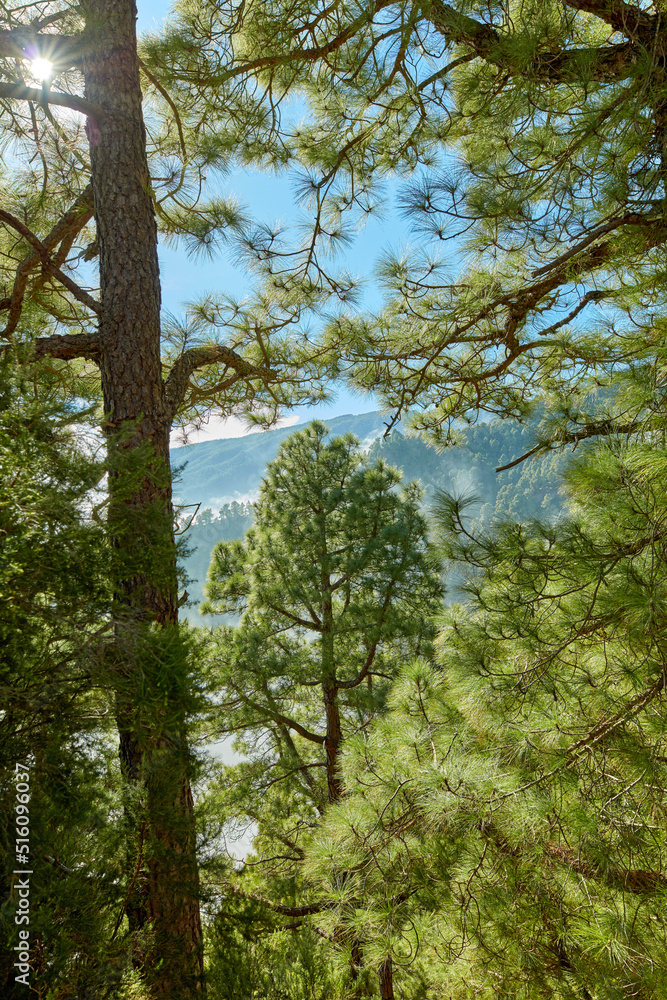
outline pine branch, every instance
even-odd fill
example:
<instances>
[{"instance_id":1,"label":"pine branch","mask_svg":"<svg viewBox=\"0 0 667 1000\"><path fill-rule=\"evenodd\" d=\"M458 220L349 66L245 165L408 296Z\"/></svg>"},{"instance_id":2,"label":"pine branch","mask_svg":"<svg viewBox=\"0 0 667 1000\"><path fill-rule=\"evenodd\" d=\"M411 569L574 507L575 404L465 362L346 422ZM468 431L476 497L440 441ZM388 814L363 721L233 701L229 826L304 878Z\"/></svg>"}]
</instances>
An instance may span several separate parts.
<instances>
[{"instance_id":1,"label":"pine branch","mask_svg":"<svg viewBox=\"0 0 667 1000\"><path fill-rule=\"evenodd\" d=\"M215 388L220 390L240 378L260 378L265 383L277 379L277 373L270 369L256 366L248 362L233 350L223 345L210 345L186 349L173 365L165 384L165 392L169 416L173 419L187 391L191 375L199 368L221 363L235 371L236 377L228 382L221 383Z\"/></svg>"},{"instance_id":2,"label":"pine branch","mask_svg":"<svg viewBox=\"0 0 667 1000\"><path fill-rule=\"evenodd\" d=\"M63 16L63 12L59 12L55 15L45 19L30 27L18 27L13 29L0 31L0 58L27 60L38 56L47 59L61 70L80 66L84 53L84 43L81 37L52 34L40 34L38 29L47 26Z\"/></svg>"},{"instance_id":3,"label":"pine branch","mask_svg":"<svg viewBox=\"0 0 667 1000\"><path fill-rule=\"evenodd\" d=\"M560 267L587 247L599 237L626 225L637 226L646 226L651 225L658 221L664 223L662 212L658 219L648 218L640 213L626 213L626 215L614 218L594 229L580 242L549 263L537 269L532 271L532 277L538 277Z\"/></svg>"},{"instance_id":4,"label":"pine branch","mask_svg":"<svg viewBox=\"0 0 667 1000\"><path fill-rule=\"evenodd\" d=\"M151 72L143 60L139 59L139 66L150 82L161 95L171 109L177 127L183 162L185 166L188 159L188 151L184 135L182 122L179 110L177 105L168 92Z\"/></svg>"},{"instance_id":5,"label":"pine branch","mask_svg":"<svg viewBox=\"0 0 667 1000\"><path fill-rule=\"evenodd\" d=\"M99 362L100 352L99 338L97 333L89 334L72 334L39 338L34 343L34 355L37 360L46 357L62 360L72 360L76 358L82 358ZM3 350L9 350L11 345L6 345Z\"/></svg>"},{"instance_id":6,"label":"pine branch","mask_svg":"<svg viewBox=\"0 0 667 1000\"><path fill-rule=\"evenodd\" d=\"M648 870L626 868L611 864L606 868L583 859L581 854L568 847L552 842L545 842L544 847L546 855L553 860L566 865L572 870L586 878L606 882L613 888L628 891L636 895L645 896L664 891L667 886L667 879L662 873Z\"/></svg>"},{"instance_id":7,"label":"pine branch","mask_svg":"<svg viewBox=\"0 0 667 1000\"><path fill-rule=\"evenodd\" d=\"M448 329L445 323L443 336L430 345L420 345L420 353L424 360L420 368L412 367L415 352L411 344L396 351L389 351L382 345L374 345L375 366L385 363L389 366L399 363L410 367L405 383L400 384L392 371L395 391L401 393L400 406L396 406L396 418L418 399L421 391L430 384L437 384L444 376L450 386L475 386L480 400L482 383L493 381L521 355L554 343L542 338L550 331L541 331L538 339L530 343L520 344L517 334L533 313L538 312L542 303L555 292L604 269L614 260L617 244L613 238L580 249L575 258L559 262L534 282L502 293ZM484 350L505 346L506 357L499 364L494 356L494 364L473 374L467 374L464 366L454 367L456 359L451 346L470 344L478 358ZM647 219L641 227L632 224L632 229L641 236L641 252L645 253L653 247L664 244L667 239L667 226L663 219ZM479 330L480 322L497 320L495 314L504 306L507 310L504 326L483 334ZM592 289L584 297L590 302L601 296L601 292ZM445 356L446 376L440 371L432 372ZM575 315L584 305L580 302L571 315ZM512 464L497 469L512 468Z\"/></svg>"},{"instance_id":8,"label":"pine branch","mask_svg":"<svg viewBox=\"0 0 667 1000\"><path fill-rule=\"evenodd\" d=\"M77 358L81 358L98 362L100 358L100 350L99 337L97 333L87 333L85 334L75 334L57 335L36 339L32 345L34 358L37 360L48 357L59 360L69 361ZM4 356L14 348L12 343L0 345L0 356Z\"/></svg>"},{"instance_id":9,"label":"pine branch","mask_svg":"<svg viewBox=\"0 0 667 1000\"><path fill-rule=\"evenodd\" d=\"M285 53L263 56L248 62L243 62L229 70L224 72L211 83L219 85L236 76L253 72L284 66L290 66L300 61L305 62L314 62L320 59L324 59L342 47L367 25L372 21L374 14L394 4L396 0L378 0L331 40L322 45L305 48L296 47Z\"/></svg>"},{"instance_id":10,"label":"pine branch","mask_svg":"<svg viewBox=\"0 0 667 1000\"><path fill-rule=\"evenodd\" d=\"M300 774L309 769L322 768L326 767L325 762L318 761L309 763L300 763L291 770L279 774L278 777L272 779L262 786L265 793L270 788L291 777L296 774Z\"/></svg>"},{"instance_id":11,"label":"pine branch","mask_svg":"<svg viewBox=\"0 0 667 1000\"><path fill-rule=\"evenodd\" d=\"M89 183L65 214L54 226L42 242L44 249L49 253L59 244L73 241L73 239L91 219L94 209L92 184ZM10 310L5 329L0 335L8 339L16 328L21 315L24 298L28 283L30 272L36 268L42 259L41 255L35 248L18 266L11 296L0 300L0 310Z\"/></svg>"},{"instance_id":12,"label":"pine branch","mask_svg":"<svg viewBox=\"0 0 667 1000\"><path fill-rule=\"evenodd\" d=\"M96 121L101 120L104 116L102 109L83 98L76 96L50 90L46 91L21 84L0 83L0 100L23 100L32 102L39 105L46 103L51 105L63 107L79 112Z\"/></svg>"},{"instance_id":13,"label":"pine branch","mask_svg":"<svg viewBox=\"0 0 667 1000\"><path fill-rule=\"evenodd\" d=\"M570 8L581 12L590 13L609 24L614 30L631 38L640 37L646 40L654 36L659 26L659 19L635 6L630 5L620 0L564 0L566 6Z\"/></svg>"},{"instance_id":14,"label":"pine branch","mask_svg":"<svg viewBox=\"0 0 667 1000\"><path fill-rule=\"evenodd\" d=\"M377 642L372 643L366 660L361 670L356 677L349 681L343 682L337 682L337 689L351 689L357 687L366 677L374 660L377 647ZM383 611L387 607L389 599L389 594L385 599Z\"/></svg>"},{"instance_id":15,"label":"pine branch","mask_svg":"<svg viewBox=\"0 0 667 1000\"><path fill-rule=\"evenodd\" d=\"M322 912L325 908L323 904L310 904L302 906L291 906L275 903L267 898L254 893L248 892L235 885L229 885L234 893L248 899L261 903L269 908L273 911L282 915L296 918L318 913Z\"/></svg>"},{"instance_id":16,"label":"pine branch","mask_svg":"<svg viewBox=\"0 0 667 1000\"><path fill-rule=\"evenodd\" d=\"M601 882L616 890L627 891L639 896L647 896L666 891L667 879L661 872L639 869L631 869L612 864L605 866L586 860L581 853L565 845L547 841L541 845L546 857L551 860L566 865L584 878ZM479 827L484 838L489 840L503 855L518 858L521 853L521 848L510 844L492 823L482 822Z\"/></svg>"},{"instance_id":17,"label":"pine branch","mask_svg":"<svg viewBox=\"0 0 667 1000\"><path fill-rule=\"evenodd\" d=\"M589 748L598 743L609 734L632 718L657 697L661 695L665 688L665 676L664 672L651 687L633 699L623 711L610 718L601 720L587 735L568 748L567 754L569 758L573 758L580 750Z\"/></svg>"},{"instance_id":18,"label":"pine branch","mask_svg":"<svg viewBox=\"0 0 667 1000\"><path fill-rule=\"evenodd\" d=\"M297 770L302 776L312 794L315 807L321 815L323 810L319 795L317 793L316 785L310 772L310 768L302 763ZM279 730L289 749L294 760L301 761L301 757L297 750L288 727L284 724L279 724ZM271 698L267 684L264 689L267 697ZM293 850L300 850L294 846Z\"/></svg>"},{"instance_id":19,"label":"pine branch","mask_svg":"<svg viewBox=\"0 0 667 1000\"><path fill-rule=\"evenodd\" d=\"M612 82L632 76L637 54L635 45L629 42L593 48L585 48L536 54L529 71L537 78L554 84L578 81L584 76L599 82ZM426 14L438 32L451 42L468 45L478 57L511 74L515 72L525 78L527 71L525 65L517 63L516 48L511 35L503 35L493 27L468 16L437 0L433 0Z\"/></svg>"},{"instance_id":20,"label":"pine branch","mask_svg":"<svg viewBox=\"0 0 667 1000\"><path fill-rule=\"evenodd\" d=\"M631 421L622 425L613 420L609 419L589 424L577 432L560 432L549 440L540 442L534 447L518 458L502 466L494 468L496 473L506 471L520 464L527 459L537 453L545 453L568 444L577 444L582 441L593 437L614 434L631 434L638 430L641 425L639 421Z\"/></svg>"},{"instance_id":21,"label":"pine branch","mask_svg":"<svg viewBox=\"0 0 667 1000\"><path fill-rule=\"evenodd\" d=\"M322 625L314 611L309 610L316 621L310 622L291 612L280 605L274 604L267 601L267 607L271 610L283 616L293 623L311 631L322 633Z\"/></svg>"},{"instance_id":22,"label":"pine branch","mask_svg":"<svg viewBox=\"0 0 667 1000\"><path fill-rule=\"evenodd\" d=\"M305 739L320 745L324 745L326 738L310 731L296 721L269 707L261 704L243 695L239 692L240 696L248 706L262 713L266 718L278 723L292 730Z\"/></svg>"},{"instance_id":23,"label":"pine branch","mask_svg":"<svg viewBox=\"0 0 667 1000\"><path fill-rule=\"evenodd\" d=\"M0 219L21 235L35 250L45 271L67 288L75 298L89 309L99 315L101 311L101 304L56 266L52 260L48 249L31 230L18 219L10 213L0 209Z\"/></svg>"}]
</instances>

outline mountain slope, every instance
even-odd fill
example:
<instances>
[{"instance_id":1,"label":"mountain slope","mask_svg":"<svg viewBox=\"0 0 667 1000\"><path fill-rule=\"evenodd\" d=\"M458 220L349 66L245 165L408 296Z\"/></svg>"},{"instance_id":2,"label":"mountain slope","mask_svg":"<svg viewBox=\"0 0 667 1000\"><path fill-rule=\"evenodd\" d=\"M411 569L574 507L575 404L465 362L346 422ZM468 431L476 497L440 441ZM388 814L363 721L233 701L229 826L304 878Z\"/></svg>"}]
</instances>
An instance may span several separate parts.
<instances>
[{"instance_id":1,"label":"mountain slope","mask_svg":"<svg viewBox=\"0 0 667 1000\"><path fill-rule=\"evenodd\" d=\"M570 453L553 453L531 460L498 474L495 467L507 464L528 451L535 442L535 425L503 420L460 429L460 444L439 452L419 437L407 437L396 431L383 439L386 418L377 411L365 414L343 416L327 421L332 435L354 433L369 450L369 461L381 458L402 470L405 482L418 478L424 488L427 509L436 488L458 495L476 494L480 501L476 516L485 524L507 515L521 520L535 516L551 519L558 516L562 506L557 487ZM191 602L189 618L201 621L196 608L202 599L211 552L217 541L241 537L252 523L252 505L267 464L274 459L282 441L301 427L283 428L238 439L216 441L183 447L173 454L174 466L186 461L175 491L181 504L182 518L187 523L189 513L199 504L199 511L184 536L190 553L183 561Z\"/></svg>"},{"instance_id":2,"label":"mountain slope","mask_svg":"<svg viewBox=\"0 0 667 1000\"><path fill-rule=\"evenodd\" d=\"M236 500L241 501L253 496L257 491L266 466L275 456L282 441L305 424L258 433L254 433L241 438L219 440L181 447L172 451L172 463L177 473L173 491L181 504L201 504L202 511L207 507L216 508ZM352 432L364 443L369 444L386 430L385 423L388 418L377 411L364 414L339 416L326 422L334 436Z\"/></svg>"}]
</instances>

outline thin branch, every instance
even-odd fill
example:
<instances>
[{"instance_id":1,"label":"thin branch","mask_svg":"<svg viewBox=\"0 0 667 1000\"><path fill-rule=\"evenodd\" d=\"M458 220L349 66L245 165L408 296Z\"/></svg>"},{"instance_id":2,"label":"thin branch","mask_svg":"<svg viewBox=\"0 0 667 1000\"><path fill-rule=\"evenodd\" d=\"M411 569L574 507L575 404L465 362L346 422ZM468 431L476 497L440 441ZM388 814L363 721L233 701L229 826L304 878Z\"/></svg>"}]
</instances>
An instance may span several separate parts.
<instances>
[{"instance_id":1,"label":"thin branch","mask_svg":"<svg viewBox=\"0 0 667 1000\"><path fill-rule=\"evenodd\" d=\"M168 104L172 111L177 127L184 165L188 158L187 149L182 126L181 118L176 104L167 91L147 67L143 60L139 59L139 65L142 71Z\"/></svg>"},{"instance_id":2,"label":"thin branch","mask_svg":"<svg viewBox=\"0 0 667 1000\"><path fill-rule=\"evenodd\" d=\"M548 452L559 446L570 444L576 444L591 437L612 434L630 434L637 430L640 425L638 421L631 421L625 424L617 424L612 420L606 420L586 425L582 430L575 432L561 432L547 441L540 442L533 448L520 457L505 465L495 468L496 473L505 471L514 467L538 452Z\"/></svg>"},{"instance_id":3,"label":"thin branch","mask_svg":"<svg viewBox=\"0 0 667 1000\"><path fill-rule=\"evenodd\" d=\"M565 5L581 12L589 13L604 21L617 32L621 33L629 37L640 37L645 40L653 36L658 26L658 18L638 8L620 0L565 0Z\"/></svg>"},{"instance_id":4,"label":"thin branch","mask_svg":"<svg viewBox=\"0 0 667 1000\"><path fill-rule=\"evenodd\" d=\"M321 904L310 904L303 906L289 906L272 902L267 898L254 893L251 893L231 884L229 887L236 894L248 899L261 903L269 908L273 911L282 915L296 918L322 912L325 907Z\"/></svg>"},{"instance_id":5,"label":"thin branch","mask_svg":"<svg viewBox=\"0 0 667 1000\"><path fill-rule=\"evenodd\" d=\"M663 673L653 685L646 691L640 694L629 703L625 710L608 719L601 720L595 728L584 737L567 749L567 755L571 758L577 755L578 751L589 748L596 744L611 732L628 721L664 691L665 685L665 674Z\"/></svg>"},{"instance_id":6,"label":"thin branch","mask_svg":"<svg viewBox=\"0 0 667 1000\"><path fill-rule=\"evenodd\" d=\"M92 184L88 184L68 210L54 226L42 242L45 249L50 252L60 243L71 242L90 220L94 210L94 204ZM0 300L0 310L10 310L5 329L0 335L9 338L16 328L21 314L23 302L28 283L30 272L39 265L42 258L38 250L32 250L18 266L11 296Z\"/></svg>"},{"instance_id":7,"label":"thin branch","mask_svg":"<svg viewBox=\"0 0 667 1000\"><path fill-rule=\"evenodd\" d=\"M377 642L372 642L367 658L361 670L355 678L349 681L337 683L337 689L350 689L358 686L364 679L367 675L373 662L377 647ZM385 608L387 602L385 600Z\"/></svg>"},{"instance_id":8,"label":"thin branch","mask_svg":"<svg viewBox=\"0 0 667 1000\"><path fill-rule=\"evenodd\" d=\"M445 77L451 70L456 68L460 65L469 63L476 57L474 53L470 53L453 60L444 67L431 75L418 86L418 90L421 91L425 89L430 85Z\"/></svg>"},{"instance_id":9,"label":"thin branch","mask_svg":"<svg viewBox=\"0 0 667 1000\"><path fill-rule=\"evenodd\" d=\"M18 233L32 246L39 256L44 269L64 285L78 301L94 312L99 315L101 311L101 304L88 293L82 289L53 263L48 249L31 230L12 214L0 209L0 220L5 222Z\"/></svg>"},{"instance_id":10,"label":"thin branch","mask_svg":"<svg viewBox=\"0 0 667 1000\"><path fill-rule=\"evenodd\" d=\"M636 49L632 42L563 51L536 53L529 68L517 61L517 48L511 35L501 33L493 27L466 15L439 0L432 0L425 14L438 32L451 42L468 45L478 57L501 68L511 74L515 72L525 77L527 72L545 82L555 84L580 81L583 77L602 82L616 81L633 75Z\"/></svg>"},{"instance_id":11,"label":"thin branch","mask_svg":"<svg viewBox=\"0 0 667 1000\"><path fill-rule=\"evenodd\" d=\"M268 718L292 730L305 739L323 746L327 739L307 729L299 723L292 719L287 717L265 705L260 704L238 692L247 705L261 712Z\"/></svg>"},{"instance_id":12,"label":"thin branch","mask_svg":"<svg viewBox=\"0 0 667 1000\"><path fill-rule=\"evenodd\" d=\"M564 317L558 320L545 329L538 331L540 338L556 332L564 326L571 322L587 305L601 301L611 295L610 291L595 289L588 291L571 311Z\"/></svg>"},{"instance_id":13,"label":"thin branch","mask_svg":"<svg viewBox=\"0 0 667 1000\"><path fill-rule=\"evenodd\" d=\"M293 623L311 631L322 632L321 624L312 610L311 613L314 616L315 622L310 622L290 612L282 606L267 602L267 606L272 610L280 614L289 619Z\"/></svg>"},{"instance_id":14,"label":"thin branch","mask_svg":"<svg viewBox=\"0 0 667 1000\"><path fill-rule=\"evenodd\" d=\"M339 49L355 36L359 31L372 22L374 14L392 5L396 0L376 0L371 9L364 10L360 16L353 21L338 35L323 45L307 48L295 48L286 53L267 55L245 63L241 63L235 67L225 71L212 81L213 85L219 85L238 75L260 70L280 67L285 65L289 66L300 60L307 62L314 62L320 59L324 59Z\"/></svg>"},{"instance_id":15,"label":"thin branch","mask_svg":"<svg viewBox=\"0 0 667 1000\"><path fill-rule=\"evenodd\" d=\"M495 472L498 473L509 470L520 464L536 453L549 450L549 442L540 442L539 444L518 458L502 466L495 468Z\"/></svg>"},{"instance_id":16,"label":"thin branch","mask_svg":"<svg viewBox=\"0 0 667 1000\"><path fill-rule=\"evenodd\" d=\"M284 780L289 779L292 775L304 772L306 769L321 768L327 767L325 762L312 762L307 764L302 763L298 765L291 770L278 775L278 777L272 779L262 786L265 794L270 788Z\"/></svg>"},{"instance_id":17,"label":"thin branch","mask_svg":"<svg viewBox=\"0 0 667 1000\"><path fill-rule=\"evenodd\" d=\"M608 883L614 888L625 890L639 896L645 896L664 891L667 886L667 878L660 872L637 869L629 869L614 865L610 865L604 869L583 859L580 854L569 848L553 842L548 842L544 844L545 852L549 858L566 865L573 871L585 878L594 879Z\"/></svg>"},{"instance_id":18,"label":"thin branch","mask_svg":"<svg viewBox=\"0 0 667 1000\"><path fill-rule=\"evenodd\" d=\"M660 220L653 218L648 218L640 213L627 213L626 215L614 218L595 229L576 245L549 263L537 269L532 271L532 277L538 277L550 271L560 267L566 262L586 248L600 236L626 225L644 226L652 224Z\"/></svg>"}]
</instances>

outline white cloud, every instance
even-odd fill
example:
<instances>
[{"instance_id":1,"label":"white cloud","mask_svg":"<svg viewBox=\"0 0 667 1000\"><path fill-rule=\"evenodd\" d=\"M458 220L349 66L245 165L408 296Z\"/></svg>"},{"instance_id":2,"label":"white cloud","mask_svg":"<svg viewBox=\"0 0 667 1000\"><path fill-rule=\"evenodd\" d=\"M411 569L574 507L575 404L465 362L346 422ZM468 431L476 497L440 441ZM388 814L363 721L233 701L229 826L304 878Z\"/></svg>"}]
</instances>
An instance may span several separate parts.
<instances>
[{"instance_id":1,"label":"white cloud","mask_svg":"<svg viewBox=\"0 0 667 1000\"><path fill-rule=\"evenodd\" d=\"M245 422L239 418L233 417L223 419L212 415L201 428L197 429L190 427L185 428L186 441L182 429L177 428L172 431L170 442L172 450L187 444L193 444L223 439L239 438L255 433L261 433L263 429L254 427L249 428ZM300 418L297 414L292 414L280 419L274 426L275 428L292 426L298 423Z\"/></svg>"}]
</instances>

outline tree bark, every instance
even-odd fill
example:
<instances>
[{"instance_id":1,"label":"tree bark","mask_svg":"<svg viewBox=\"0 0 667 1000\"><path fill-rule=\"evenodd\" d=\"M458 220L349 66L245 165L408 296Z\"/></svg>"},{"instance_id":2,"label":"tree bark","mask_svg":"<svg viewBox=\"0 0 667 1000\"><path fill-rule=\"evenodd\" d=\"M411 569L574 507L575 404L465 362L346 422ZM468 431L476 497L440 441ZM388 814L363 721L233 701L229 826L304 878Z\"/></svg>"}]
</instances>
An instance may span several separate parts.
<instances>
[{"instance_id":1,"label":"tree bark","mask_svg":"<svg viewBox=\"0 0 667 1000\"><path fill-rule=\"evenodd\" d=\"M338 773L340 752L342 741L340 710L338 702L338 688L334 677L328 677L322 684L326 723L326 735L324 744L326 756L326 769L329 805L338 801L342 798L342 787Z\"/></svg>"},{"instance_id":2,"label":"tree bark","mask_svg":"<svg viewBox=\"0 0 667 1000\"><path fill-rule=\"evenodd\" d=\"M323 673L322 690L326 724L326 735L324 741L328 796L328 803L333 804L342 798L342 787L338 772L342 735L334 647L333 628L334 624L331 582L328 572L323 569L321 581L322 595L321 617L322 669ZM321 533L322 531L320 559L323 567L326 563L328 553L325 523L322 518Z\"/></svg>"},{"instance_id":3,"label":"tree bark","mask_svg":"<svg viewBox=\"0 0 667 1000\"><path fill-rule=\"evenodd\" d=\"M393 965L391 956L388 955L379 966L378 972L378 976L381 1000L394 1000L393 979Z\"/></svg>"},{"instance_id":4,"label":"tree bark","mask_svg":"<svg viewBox=\"0 0 667 1000\"><path fill-rule=\"evenodd\" d=\"M161 643L178 661L176 566L169 460L170 415L166 404L160 357L160 290L156 227L149 174L136 43L136 8L132 0L85 0L86 42L83 63L86 99L103 113L87 123L99 251L101 300L99 352L109 459L109 517L113 538L116 638L114 659L121 765L130 785L134 787L134 836L145 829L142 846L136 843L126 910L136 945L135 958L154 997L172 1000L201 995L203 983L202 933L199 910L192 795L188 775L183 706L178 703L179 685L168 683L159 698L152 689L147 645ZM145 711L145 697L153 707Z\"/></svg>"}]
</instances>

